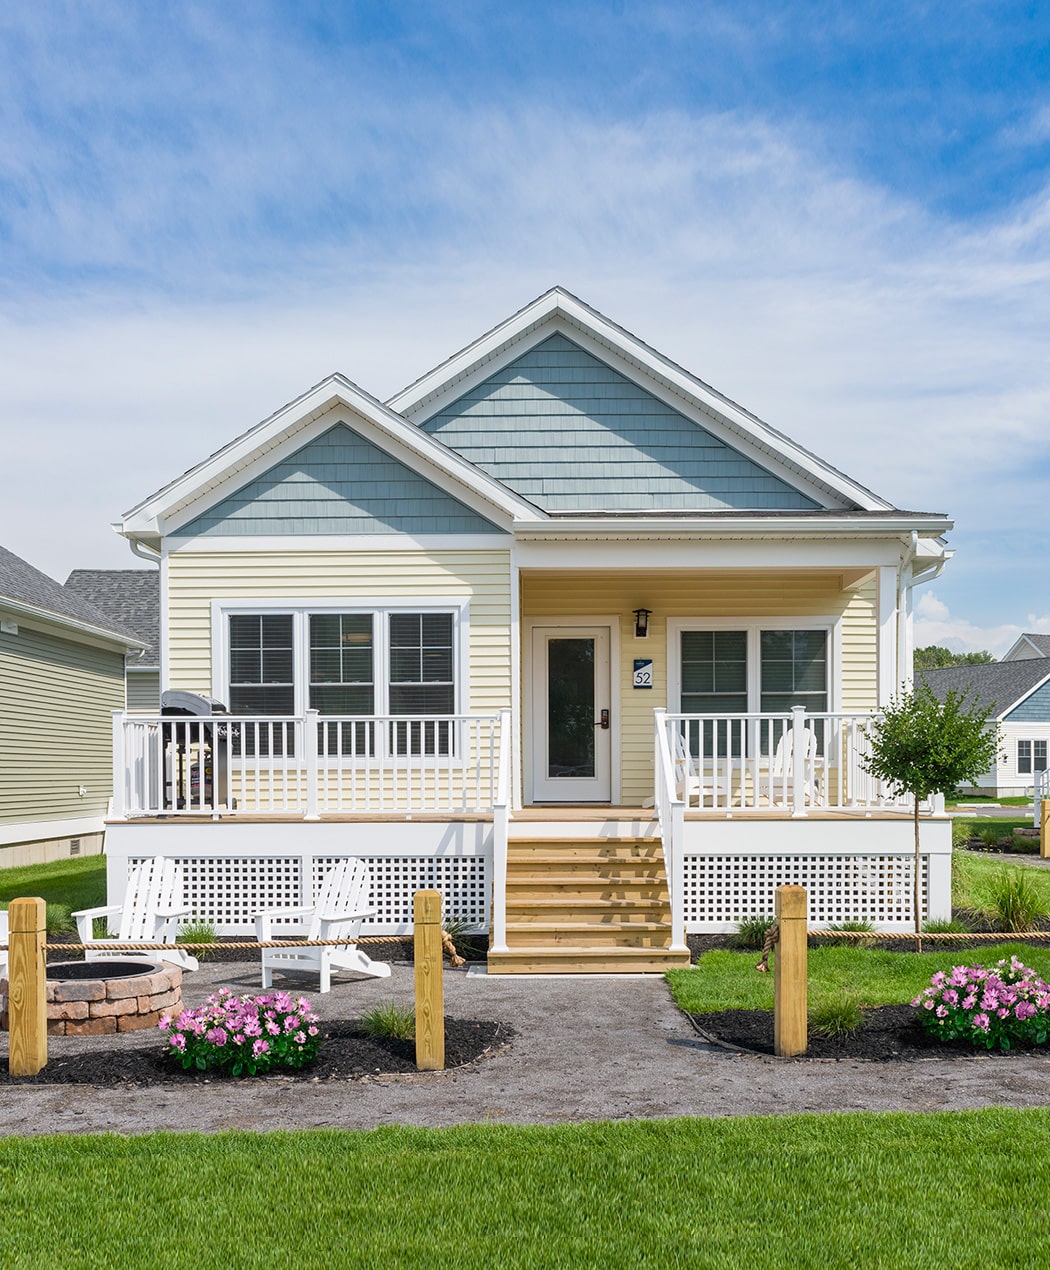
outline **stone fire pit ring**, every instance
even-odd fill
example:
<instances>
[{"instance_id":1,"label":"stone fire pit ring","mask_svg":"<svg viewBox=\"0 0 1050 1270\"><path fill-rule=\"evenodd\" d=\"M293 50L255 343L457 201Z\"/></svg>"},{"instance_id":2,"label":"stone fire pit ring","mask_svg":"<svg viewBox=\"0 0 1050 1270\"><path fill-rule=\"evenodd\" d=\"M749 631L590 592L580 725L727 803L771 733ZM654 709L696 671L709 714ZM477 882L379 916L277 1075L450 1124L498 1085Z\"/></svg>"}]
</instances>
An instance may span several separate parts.
<instances>
[{"instance_id":1,"label":"stone fire pit ring","mask_svg":"<svg viewBox=\"0 0 1050 1270\"><path fill-rule=\"evenodd\" d=\"M48 1036L103 1035L154 1028L163 1014L178 1014L182 1009L182 967L175 964L126 959L50 963L47 967L46 997ZM8 1030L8 981L6 975L0 981L0 1029Z\"/></svg>"}]
</instances>

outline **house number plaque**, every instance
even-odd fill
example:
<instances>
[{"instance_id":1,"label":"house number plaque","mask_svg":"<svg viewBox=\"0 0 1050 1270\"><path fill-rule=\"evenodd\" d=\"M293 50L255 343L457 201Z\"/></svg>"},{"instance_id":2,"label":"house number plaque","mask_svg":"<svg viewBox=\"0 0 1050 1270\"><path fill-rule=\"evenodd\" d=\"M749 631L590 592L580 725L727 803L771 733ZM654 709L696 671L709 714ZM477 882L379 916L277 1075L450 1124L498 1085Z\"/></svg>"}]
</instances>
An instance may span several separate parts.
<instances>
[{"instance_id":1,"label":"house number plaque","mask_svg":"<svg viewBox=\"0 0 1050 1270\"><path fill-rule=\"evenodd\" d=\"M653 689L653 659L634 659L633 666L633 688L638 689Z\"/></svg>"}]
</instances>

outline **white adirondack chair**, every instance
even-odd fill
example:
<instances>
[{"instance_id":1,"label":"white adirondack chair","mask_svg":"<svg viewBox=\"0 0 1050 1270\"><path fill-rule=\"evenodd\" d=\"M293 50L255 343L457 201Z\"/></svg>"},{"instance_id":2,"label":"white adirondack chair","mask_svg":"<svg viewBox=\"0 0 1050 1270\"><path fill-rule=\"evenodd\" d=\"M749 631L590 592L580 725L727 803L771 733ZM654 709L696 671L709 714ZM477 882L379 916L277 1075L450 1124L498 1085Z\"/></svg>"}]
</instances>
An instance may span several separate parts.
<instances>
[{"instance_id":1,"label":"white adirondack chair","mask_svg":"<svg viewBox=\"0 0 1050 1270\"><path fill-rule=\"evenodd\" d=\"M375 916L375 912L367 908L370 899L371 875L367 866L362 860L346 860L337 864L325 875L314 905L308 907L267 909L255 915L257 939L264 942L273 939L273 919L300 918L309 920L306 937L311 940L358 939L364 918ZM320 948L275 948L262 950L262 987L271 988L273 969L297 969L319 973L321 994L330 991L331 969L347 969L375 977L388 977L391 973L388 963L374 962L357 946L346 945Z\"/></svg>"},{"instance_id":2,"label":"white adirondack chair","mask_svg":"<svg viewBox=\"0 0 1050 1270\"><path fill-rule=\"evenodd\" d=\"M81 944L100 942L92 933L93 918L120 916L117 935L106 937L122 943L161 943L173 945L170 950L137 953L98 949L85 951L85 960L125 959L173 962L193 971L198 968L198 961L187 952L174 946L178 931L178 918L190 916L190 911L182 903L181 876L176 861L157 855L130 869L124 904L101 906L74 913Z\"/></svg>"},{"instance_id":3,"label":"white adirondack chair","mask_svg":"<svg viewBox=\"0 0 1050 1270\"><path fill-rule=\"evenodd\" d=\"M823 793L822 782L818 773L819 754L816 735L810 727L802 728L803 778L803 792L807 805L823 806ZM794 768L794 729L789 726L783 733L776 748L772 771L774 793L778 784L783 788L786 782L787 797L790 801Z\"/></svg>"}]
</instances>

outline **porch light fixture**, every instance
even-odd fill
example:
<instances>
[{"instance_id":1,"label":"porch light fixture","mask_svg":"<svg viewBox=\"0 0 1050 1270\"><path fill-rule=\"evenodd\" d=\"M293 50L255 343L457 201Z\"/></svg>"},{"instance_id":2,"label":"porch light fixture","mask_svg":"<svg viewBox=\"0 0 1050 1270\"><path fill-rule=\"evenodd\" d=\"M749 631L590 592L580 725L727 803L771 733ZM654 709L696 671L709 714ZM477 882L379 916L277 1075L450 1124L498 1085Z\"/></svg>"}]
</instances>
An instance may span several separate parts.
<instances>
[{"instance_id":1,"label":"porch light fixture","mask_svg":"<svg viewBox=\"0 0 1050 1270\"><path fill-rule=\"evenodd\" d=\"M635 638L641 639L648 637L648 620L652 611L644 608L640 608L633 611L636 620L635 627Z\"/></svg>"}]
</instances>

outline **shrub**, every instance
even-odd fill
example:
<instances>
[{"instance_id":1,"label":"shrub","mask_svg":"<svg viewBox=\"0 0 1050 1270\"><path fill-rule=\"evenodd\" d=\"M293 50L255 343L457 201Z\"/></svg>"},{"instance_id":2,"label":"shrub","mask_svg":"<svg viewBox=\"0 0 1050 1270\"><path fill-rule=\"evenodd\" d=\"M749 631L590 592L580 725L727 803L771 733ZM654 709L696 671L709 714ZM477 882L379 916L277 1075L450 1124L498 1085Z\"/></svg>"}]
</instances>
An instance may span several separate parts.
<instances>
[{"instance_id":1,"label":"shrub","mask_svg":"<svg viewBox=\"0 0 1050 1270\"><path fill-rule=\"evenodd\" d=\"M442 928L448 935L458 956L462 957L466 960L474 960L486 953L485 935L477 931L475 922L453 915L447 915L443 917Z\"/></svg>"},{"instance_id":2,"label":"shrub","mask_svg":"<svg viewBox=\"0 0 1050 1270\"><path fill-rule=\"evenodd\" d=\"M316 1059L321 1041L317 1019L308 1000L302 997L295 999L283 992L257 996L237 996L227 987L207 998L202 1006L195 1010L184 1011L176 1017L163 1016L157 1026L167 1035L168 1052L184 1069L219 1070L234 1076L253 1075L281 1068L299 1068Z\"/></svg>"},{"instance_id":3,"label":"shrub","mask_svg":"<svg viewBox=\"0 0 1050 1270\"><path fill-rule=\"evenodd\" d=\"M66 935L74 930L75 926L69 905L61 902L47 902L45 908L45 925L46 933L49 938Z\"/></svg>"},{"instance_id":4,"label":"shrub","mask_svg":"<svg viewBox=\"0 0 1050 1270\"><path fill-rule=\"evenodd\" d=\"M1004 958L992 967L957 965L949 973L939 972L932 977L930 985L911 1002L918 1010L919 1021L925 1030L942 1041L965 1040L988 1049L1008 1050L1017 1043L1045 1044L1050 1034L1050 987L1014 955L1008 964Z\"/></svg>"},{"instance_id":5,"label":"shrub","mask_svg":"<svg viewBox=\"0 0 1050 1270\"><path fill-rule=\"evenodd\" d=\"M986 848L998 848L1002 846L1004 834L1002 829L994 826L982 826L977 829L977 836Z\"/></svg>"},{"instance_id":6,"label":"shrub","mask_svg":"<svg viewBox=\"0 0 1050 1270\"><path fill-rule=\"evenodd\" d=\"M875 928L873 922L867 919L851 919L838 923L832 923L826 928L830 931L843 932L854 932L869 933L874 932Z\"/></svg>"},{"instance_id":7,"label":"shrub","mask_svg":"<svg viewBox=\"0 0 1050 1270\"><path fill-rule=\"evenodd\" d=\"M736 947L746 949L762 949L768 928L775 923L775 918L765 914L758 914L739 920L736 924L736 931L731 938L732 944Z\"/></svg>"},{"instance_id":8,"label":"shrub","mask_svg":"<svg viewBox=\"0 0 1050 1270\"><path fill-rule=\"evenodd\" d=\"M213 923L198 919L192 919L184 923L180 924L176 943L203 943L214 942L216 938L216 930ZM204 962L209 954L208 950L198 950L193 953L198 961Z\"/></svg>"},{"instance_id":9,"label":"shrub","mask_svg":"<svg viewBox=\"0 0 1050 1270\"><path fill-rule=\"evenodd\" d=\"M1025 868L1003 869L992 879L989 896L989 912L992 919L1008 931L1024 931L1032 929L1036 919L1045 915L1045 905L1039 890Z\"/></svg>"},{"instance_id":10,"label":"shrub","mask_svg":"<svg viewBox=\"0 0 1050 1270\"><path fill-rule=\"evenodd\" d=\"M814 1034L825 1038L834 1039L851 1035L859 1029L863 1021L863 1014L855 999L848 992L841 992L835 996L827 999L814 1006L809 1013L809 1029Z\"/></svg>"},{"instance_id":11,"label":"shrub","mask_svg":"<svg viewBox=\"0 0 1050 1270\"><path fill-rule=\"evenodd\" d=\"M962 934L971 932L971 926L959 916L946 919L935 919L925 922L923 926L923 932L931 934Z\"/></svg>"},{"instance_id":12,"label":"shrub","mask_svg":"<svg viewBox=\"0 0 1050 1270\"><path fill-rule=\"evenodd\" d=\"M377 1005L361 1016L361 1028L368 1036L398 1039L413 1039L415 1034L415 1017L413 1009L397 1005L394 1001Z\"/></svg>"}]
</instances>

